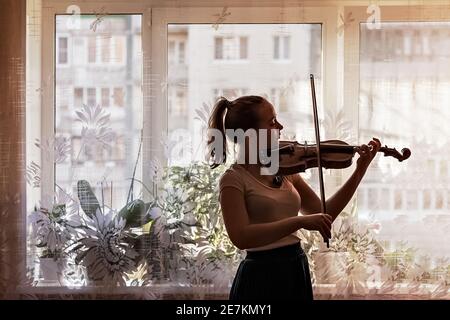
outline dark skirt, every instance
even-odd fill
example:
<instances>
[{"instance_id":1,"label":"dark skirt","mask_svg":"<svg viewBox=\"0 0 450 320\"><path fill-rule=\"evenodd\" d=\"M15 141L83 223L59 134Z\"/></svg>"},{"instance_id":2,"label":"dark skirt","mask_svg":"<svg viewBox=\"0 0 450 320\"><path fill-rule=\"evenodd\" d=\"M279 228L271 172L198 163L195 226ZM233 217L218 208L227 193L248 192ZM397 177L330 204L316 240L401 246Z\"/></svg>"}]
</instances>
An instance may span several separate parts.
<instances>
[{"instance_id":1,"label":"dark skirt","mask_svg":"<svg viewBox=\"0 0 450 320\"><path fill-rule=\"evenodd\" d=\"M233 282L230 294L230 300L298 300L309 301L313 300L313 294L309 267L307 258L299 243L268 250L253 252L248 252L245 259L240 264Z\"/></svg>"}]
</instances>

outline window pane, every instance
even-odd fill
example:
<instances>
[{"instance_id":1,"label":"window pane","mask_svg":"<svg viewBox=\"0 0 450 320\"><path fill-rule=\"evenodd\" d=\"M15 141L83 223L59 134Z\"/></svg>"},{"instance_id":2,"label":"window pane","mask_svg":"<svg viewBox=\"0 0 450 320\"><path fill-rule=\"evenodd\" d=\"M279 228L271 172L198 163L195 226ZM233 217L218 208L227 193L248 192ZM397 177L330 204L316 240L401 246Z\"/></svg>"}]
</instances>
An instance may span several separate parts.
<instances>
[{"instance_id":1,"label":"window pane","mask_svg":"<svg viewBox=\"0 0 450 320\"><path fill-rule=\"evenodd\" d=\"M96 104L96 88L87 88L87 102L88 106L95 106Z\"/></svg>"},{"instance_id":2,"label":"window pane","mask_svg":"<svg viewBox=\"0 0 450 320\"><path fill-rule=\"evenodd\" d=\"M404 147L409 147L413 154L406 162L400 163L389 157L376 157L375 166L368 168L364 184L376 188L403 188L395 191L393 209L385 208L377 213L376 218L383 226L378 238L395 243L402 241L407 242L409 247L418 249L416 255L427 255L434 258L450 250L450 236L442 226L448 224L444 218L450 213L445 204L444 190L450 186L447 164L450 159L450 152L441 152L447 147L450 134L448 123L450 116L450 79L448 73L450 69L450 48L448 38L450 31L450 22L400 22L390 23L384 22L379 29L369 29L364 22L360 27L360 86L359 127L360 143L367 143L373 137L379 137L382 143L400 150ZM362 210L358 213L366 216L369 212Z\"/></svg>"},{"instance_id":3,"label":"window pane","mask_svg":"<svg viewBox=\"0 0 450 320\"><path fill-rule=\"evenodd\" d=\"M168 48L168 58L169 64L170 64L174 63L175 57L175 41L169 41Z\"/></svg>"},{"instance_id":4,"label":"window pane","mask_svg":"<svg viewBox=\"0 0 450 320\"><path fill-rule=\"evenodd\" d=\"M130 268L126 270L134 273L133 267L126 267L125 255L108 252L91 257L81 255L90 249L111 250L119 247L116 242L111 249L109 241L101 233L115 224L102 223L103 219L115 216L132 199L142 198L143 187L135 182L130 190L132 178L142 181L142 159L138 155L142 128L143 110L142 80L141 15L107 15L100 18L93 15L80 15L80 28L70 28L71 15L56 15L54 44L56 48L55 81L54 135L40 138L39 148L43 158L54 152L54 158L50 160L50 167L43 166L41 170L52 170L54 164L54 181L44 181L52 185L48 189L55 191L55 196L41 201L40 208L45 208L53 214L79 219L75 224L79 233L75 237L75 232L56 234L51 244L73 245L72 241L90 238L85 247L63 257L70 266L60 271L64 273L62 283L58 281L57 270L53 270L53 279L48 278L45 274L45 262L37 258L50 257L60 253L63 247L50 248L49 244L36 248L36 238L29 237L30 251L35 254L29 261L37 261L36 278L44 285L86 285L86 280L95 278L89 264L91 258L101 276L110 275L112 268ZM84 197L80 189L84 182L89 183L93 196ZM71 57L75 57L71 65L59 66ZM95 204L94 197L99 205L91 212L89 208ZM76 268L74 258L83 258ZM56 213L55 204L64 204ZM107 284L115 286L117 280L111 280ZM128 285L132 283L124 277L123 281ZM86 234L85 230L90 229L94 233ZM109 108L112 104L121 108ZM110 259L109 253L116 258Z\"/></svg>"},{"instance_id":5,"label":"window pane","mask_svg":"<svg viewBox=\"0 0 450 320\"><path fill-rule=\"evenodd\" d=\"M216 37L215 40L215 53L214 55L215 59L223 59L223 39L220 37Z\"/></svg>"},{"instance_id":6,"label":"window pane","mask_svg":"<svg viewBox=\"0 0 450 320\"><path fill-rule=\"evenodd\" d=\"M273 35L279 31L279 24L225 24L217 31L209 25L196 24L190 25L168 25L168 81L169 135L177 130L187 130L185 136L191 137L192 154L186 153L185 158L175 155L169 160L179 164L204 160L204 148L202 131L206 124L202 121L208 117L216 98L222 95L232 100L244 95L262 95L270 99L278 113L278 119L284 126L283 130L287 137L299 136L303 140L314 141L314 128L310 119L312 107L309 74L315 73L318 104L321 100L321 58L321 45L321 24L286 24L284 30L288 38L282 43L287 51L290 51L289 41L299 42L298 48L311 48L311 52L300 50L292 53L293 60L284 65L274 63L272 56L274 39ZM171 41L185 42L186 48L191 48L186 53L187 68L186 72L176 66L170 56ZM179 34L184 34L184 38L180 38ZM219 65L215 60L222 60ZM310 178L315 180L315 173ZM262 68L268 72L261 72Z\"/></svg>"},{"instance_id":7,"label":"window pane","mask_svg":"<svg viewBox=\"0 0 450 320\"><path fill-rule=\"evenodd\" d=\"M67 37L60 37L59 39L58 58L58 63L61 64L66 64L68 61L68 41Z\"/></svg>"},{"instance_id":8,"label":"window pane","mask_svg":"<svg viewBox=\"0 0 450 320\"><path fill-rule=\"evenodd\" d=\"M125 37L123 36L117 36L114 38L115 42L115 57L113 62L117 64L123 64L124 62L126 52L125 50L127 49L125 45ZM139 42L141 40L139 39L135 39L135 42Z\"/></svg>"},{"instance_id":9,"label":"window pane","mask_svg":"<svg viewBox=\"0 0 450 320\"><path fill-rule=\"evenodd\" d=\"M114 101L114 105L119 107L123 107L124 105L124 92L123 88L114 88L114 96L113 94Z\"/></svg>"},{"instance_id":10,"label":"window pane","mask_svg":"<svg viewBox=\"0 0 450 320\"><path fill-rule=\"evenodd\" d=\"M101 38L101 50L102 62L105 63L109 63L110 61L110 53L111 53L110 49L110 45L111 39L109 36L106 36Z\"/></svg>"},{"instance_id":11,"label":"window pane","mask_svg":"<svg viewBox=\"0 0 450 320\"><path fill-rule=\"evenodd\" d=\"M274 59L279 59L280 43L280 38L279 36L275 36L274 39L273 51L273 55Z\"/></svg>"},{"instance_id":12,"label":"window pane","mask_svg":"<svg viewBox=\"0 0 450 320\"><path fill-rule=\"evenodd\" d=\"M101 95L102 107L109 107L110 105L110 89L108 88L102 88Z\"/></svg>"},{"instance_id":13,"label":"window pane","mask_svg":"<svg viewBox=\"0 0 450 320\"><path fill-rule=\"evenodd\" d=\"M289 36L285 36L284 39L284 59L289 59L290 55L290 38Z\"/></svg>"},{"instance_id":14,"label":"window pane","mask_svg":"<svg viewBox=\"0 0 450 320\"><path fill-rule=\"evenodd\" d=\"M73 109L77 108L81 108L84 101L83 88L74 88L74 104Z\"/></svg>"},{"instance_id":15,"label":"window pane","mask_svg":"<svg viewBox=\"0 0 450 320\"><path fill-rule=\"evenodd\" d=\"M179 58L178 63L180 64L184 64L185 62L185 44L184 42L180 42L179 45Z\"/></svg>"},{"instance_id":16,"label":"window pane","mask_svg":"<svg viewBox=\"0 0 450 320\"><path fill-rule=\"evenodd\" d=\"M88 62L91 63L95 63L96 61L97 50L97 46L96 42L97 40L95 35L93 35L88 38Z\"/></svg>"},{"instance_id":17,"label":"window pane","mask_svg":"<svg viewBox=\"0 0 450 320\"><path fill-rule=\"evenodd\" d=\"M247 59L248 44L247 43L247 37L240 37L240 59Z\"/></svg>"}]
</instances>

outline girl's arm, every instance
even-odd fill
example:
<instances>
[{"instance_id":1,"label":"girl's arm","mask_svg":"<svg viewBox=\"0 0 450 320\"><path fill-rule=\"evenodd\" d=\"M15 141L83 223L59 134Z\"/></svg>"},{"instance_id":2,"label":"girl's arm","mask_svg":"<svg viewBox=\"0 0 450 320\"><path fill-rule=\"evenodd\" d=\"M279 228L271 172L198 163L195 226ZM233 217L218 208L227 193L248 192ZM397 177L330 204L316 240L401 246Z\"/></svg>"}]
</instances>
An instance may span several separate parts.
<instances>
[{"instance_id":1,"label":"girl's arm","mask_svg":"<svg viewBox=\"0 0 450 320\"><path fill-rule=\"evenodd\" d=\"M368 167L381 146L380 141L375 138L368 144L372 146L372 150L369 149L368 145L363 145L356 150L360 154L355 171L338 191L326 201L326 212L332 216L334 221L351 199L365 174ZM293 183L300 195L301 199L301 211L305 214L312 214L321 211L321 200L310 186L298 174L293 176Z\"/></svg>"},{"instance_id":2,"label":"girl's arm","mask_svg":"<svg viewBox=\"0 0 450 320\"><path fill-rule=\"evenodd\" d=\"M304 228L310 230L317 230L321 232L322 236L329 238L331 237L331 216L323 214L316 214L308 216L297 216L288 218L273 222L253 224L250 223L243 194L240 190L230 187L224 187L220 194L220 200L222 212L226 229L232 243L241 250L251 248L267 245L293 233L300 228Z\"/></svg>"}]
</instances>

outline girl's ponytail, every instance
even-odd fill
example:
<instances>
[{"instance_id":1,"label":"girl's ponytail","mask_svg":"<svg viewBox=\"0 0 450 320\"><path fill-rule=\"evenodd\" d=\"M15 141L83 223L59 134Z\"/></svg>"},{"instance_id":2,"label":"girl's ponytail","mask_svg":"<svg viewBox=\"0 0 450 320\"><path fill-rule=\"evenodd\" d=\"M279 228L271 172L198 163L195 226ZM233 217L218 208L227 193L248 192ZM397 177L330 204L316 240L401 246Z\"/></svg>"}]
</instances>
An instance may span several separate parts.
<instances>
[{"instance_id":1,"label":"girl's ponytail","mask_svg":"<svg viewBox=\"0 0 450 320\"><path fill-rule=\"evenodd\" d=\"M208 139L208 156L210 164L211 170L226 162L226 158L227 150L224 122L224 116L227 110L232 103L222 96L217 100L215 104L211 115L208 122L208 130L214 129L220 131L223 149L223 154L216 154L216 148L213 147L212 143L219 143L215 139L215 135L211 135Z\"/></svg>"}]
</instances>

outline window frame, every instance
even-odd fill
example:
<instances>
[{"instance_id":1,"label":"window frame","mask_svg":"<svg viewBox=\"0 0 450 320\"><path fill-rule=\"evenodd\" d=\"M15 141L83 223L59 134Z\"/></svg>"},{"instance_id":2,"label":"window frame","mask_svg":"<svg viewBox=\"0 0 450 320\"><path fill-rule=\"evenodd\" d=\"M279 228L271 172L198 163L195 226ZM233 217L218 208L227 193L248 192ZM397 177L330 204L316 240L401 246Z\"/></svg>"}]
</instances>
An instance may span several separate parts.
<instances>
[{"instance_id":1,"label":"window frame","mask_svg":"<svg viewBox=\"0 0 450 320\"><path fill-rule=\"evenodd\" d=\"M142 48L143 62L150 59L151 31L151 7L142 3L114 2L99 1L94 3L88 3L79 0L73 1L65 1L44 0L42 6L42 40L41 53L42 57L41 62L42 66L41 77L42 88L41 105L40 138L45 137L52 137L54 134L54 126L55 118L54 111L56 106L55 93L55 78L56 67L61 67L57 63L57 57L55 54L57 48L56 37L56 15L67 15L66 11L69 6L76 5L80 7L82 15L95 15L99 12L107 12L108 14L141 15ZM47 156L41 154L40 158L41 166L41 198L50 196L54 193L55 169L55 164L49 159L54 159L53 149L49 151ZM149 119L150 100L145 97L151 97L150 86L142 85L143 105L143 119ZM97 57L95 63L89 63L87 56L85 62L87 66L101 64L102 56L97 53ZM113 67L127 62L126 52L125 51L122 63L107 63ZM101 88L95 87L96 93L96 100L101 99ZM83 87L83 99L87 102L87 87ZM115 50L114 46L115 40L111 39L110 46ZM144 136L148 135L148 129L144 129ZM112 98L110 96L110 103L113 104ZM99 37L97 36L96 42L100 41ZM116 53L110 52L112 57ZM84 46L88 46L87 41ZM70 42L68 46L70 49Z\"/></svg>"},{"instance_id":2,"label":"window frame","mask_svg":"<svg viewBox=\"0 0 450 320\"><path fill-rule=\"evenodd\" d=\"M159 8L153 8L149 5L140 3L120 2L106 2L86 3L80 0L68 1L43 0L42 17L42 34L41 61L42 65L41 80L42 86L40 132L40 137L50 137L54 136L55 84L55 77L56 65L55 61L56 35L55 23L56 15L64 15L69 5L78 5L81 9L81 14L94 15L98 12L108 12L108 14L140 14L142 18L143 85L143 135L142 162L143 182L147 185L152 185L149 180L150 174L150 162L155 158L163 164L167 164L163 149L159 142L161 133L168 133L168 121L167 90L160 90L160 83L167 83L167 34L168 24L177 23L202 23L215 24L214 14L220 12L221 8L217 7ZM337 60L335 56L328 53L336 51L337 45L336 39L333 35L334 26L337 22L334 8L276 7L277 11L272 7L234 7L228 9L234 13L227 19L227 23L280 23L279 14L283 16L283 23L316 23L322 25L322 87L327 89L324 93L324 102L335 100L336 91L336 77L332 70L336 69ZM53 162L47 159L54 159L53 149L45 156L41 154L40 158L42 171L41 178L41 197L51 196L54 192L55 166ZM36 288L37 290L59 292L66 290L65 286L56 288ZM87 99L87 87L83 87L83 99ZM226 63L235 61L225 59ZM247 60L249 53L249 48L247 48ZM101 54L96 56L101 59Z\"/></svg>"},{"instance_id":3,"label":"window frame","mask_svg":"<svg viewBox=\"0 0 450 320\"><path fill-rule=\"evenodd\" d=\"M149 185L149 163L155 156L161 163L166 164L163 148L159 143L161 131L167 135L168 125L167 90L160 91L160 83L167 83L167 33L168 23L216 23L214 15L221 12L221 7L206 7L154 8L144 2L102 1L87 3L81 0L43 0L42 23L42 60L41 85L42 83L40 133L41 137L50 137L54 134L55 82L55 71L57 59L54 54L56 45L55 36L55 14L66 14L66 10L69 5L79 5L83 14L94 14L103 10L111 14L142 14L143 93L144 142L142 156L144 184ZM366 22L368 17L366 3L359 6L337 7L231 7L227 9L234 14L227 17L226 23L292 23L322 23L322 80L323 106L343 109L351 122L355 124L351 129L354 137L359 137L359 82L360 72L359 49L360 45L359 32L361 22ZM448 15L442 14L442 7L429 5L409 6L405 11L406 0L403 5L391 6L380 6L382 14L382 22L435 21L448 21ZM41 197L53 195L55 166L41 154L41 164L42 170ZM341 25L340 16L347 17L350 12L355 20L345 27L344 36L337 35L335 27ZM338 180L343 181L352 173L347 169ZM64 287L46 289L53 292L63 292ZM121 288L127 292L136 292L135 288ZM391 206L395 207L395 197L393 193ZM53 151L49 150L49 158L54 159ZM399 201L405 203L404 193ZM423 14L423 9L427 7L427 15ZM68 50L72 44L68 43ZM71 58L68 54L69 64Z\"/></svg>"}]
</instances>

